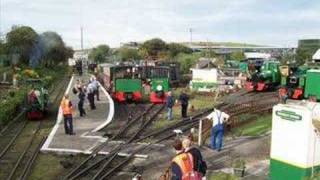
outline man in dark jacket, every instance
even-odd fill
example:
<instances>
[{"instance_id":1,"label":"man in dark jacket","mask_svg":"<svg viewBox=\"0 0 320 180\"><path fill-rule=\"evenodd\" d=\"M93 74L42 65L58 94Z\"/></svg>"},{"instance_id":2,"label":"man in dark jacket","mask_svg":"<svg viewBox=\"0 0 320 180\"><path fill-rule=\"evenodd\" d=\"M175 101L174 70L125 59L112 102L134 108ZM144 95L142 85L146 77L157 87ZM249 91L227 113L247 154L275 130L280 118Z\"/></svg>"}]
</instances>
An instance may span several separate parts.
<instances>
[{"instance_id":1,"label":"man in dark jacket","mask_svg":"<svg viewBox=\"0 0 320 180\"><path fill-rule=\"evenodd\" d=\"M202 155L199 149L192 147L192 143L190 139L189 138L185 138L184 140L183 138L182 145L183 147L185 152L188 153L190 153L192 156L193 157L194 171L201 173L202 177L204 177L206 173L207 166L204 160L203 159Z\"/></svg>"},{"instance_id":2,"label":"man in dark jacket","mask_svg":"<svg viewBox=\"0 0 320 180\"><path fill-rule=\"evenodd\" d=\"M82 116L86 115L86 113L83 107L85 99L85 95L86 96L82 88L78 88L79 93L78 96L79 100L78 104L78 108L80 116L80 117L84 117Z\"/></svg>"},{"instance_id":3,"label":"man in dark jacket","mask_svg":"<svg viewBox=\"0 0 320 180\"><path fill-rule=\"evenodd\" d=\"M187 116L187 110L188 106L189 96L187 95L185 90L184 89L180 95L179 99L181 106L181 112L182 118L186 118Z\"/></svg>"},{"instance_id":4,"label":"man in dark jacket","mask_svg":"<svg viewBox=\"0 0 320 180\"><path fill-rule=\"evenodd\" d=\"M167 116L168 120L172 120L173 118L172 109L174 105L175 101L174 103L174 99L172 95L171 91L169 91L168 94L166 101L166 105L168 112Z\"/></svg>"}]
</instances>

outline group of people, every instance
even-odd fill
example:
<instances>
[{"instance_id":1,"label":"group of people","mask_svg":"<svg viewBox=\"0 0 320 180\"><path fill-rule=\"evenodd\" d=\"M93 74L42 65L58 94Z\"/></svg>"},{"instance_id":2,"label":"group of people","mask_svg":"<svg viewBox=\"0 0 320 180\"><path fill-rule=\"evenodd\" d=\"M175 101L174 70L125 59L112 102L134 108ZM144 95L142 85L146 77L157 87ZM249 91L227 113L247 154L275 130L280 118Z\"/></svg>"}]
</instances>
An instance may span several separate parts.
<instances>
[{"instance_id":1,"label":"group of people","mask_svg":"<svg viewBox=\"0 0 320 180\"><path fill-rule=\"evenodd\" d=\"M181 106L181 116L182 118L186 118L187 116L187 111L189 103L189 97L186 92L187 91L183 90L180 95L179 97L179 101ZM176 103L176 102L173 96L171 91L170 90L167 94L166 104L167 112L167 118L168 120L172 120L173 118L173 108Z\"/></svg>"},{"instance_id":2,"label":"group of people","mask_svg":"<svg viewBox=\"0 0 320 180\"><path fill-rule=\"evenodd\" d=\"M86 110L85 112L84 105L86 96L89 102L91 111L96 109L95 102L95 96L97 97L97 101L99 101L100 100L99 95L99 84L95 77L92 77L87 85L85 87L85 83L79 79L77 81L75 85L72 89L73 93L77 95L79 100L78 103L79 116L82 117L86 115ZM61 102L60 106L62 110L64 119L64 122L65 134L71 135L75 134L73 130L73 106L68 94L65 94Z\"/></svg>"},{"instance_id":3,"label":"group of people","mask_svg":"<svg viewBox=\"0 0 320 180\"><path fill-rule=\"evenodd\" d=\"M204 161L200 150L195 147L192 147L192 136L187 137L189 138L185 138L181 141L180 139L175 140L173 146L176 152L176 154L171 163L171 180L191 180L189 179L197 180L201 180L205 176L207 168L206 162ZM227 121L230 116L224 112L217 109L214 109L212 113L211 113L205 118L212 120L212 124L210 143L210 148L219 152L222 148L223 142L224 128L223 123Z\"/></svg>"},{"instance_id":4,"label":"group of people","mask_svg":"<svg viewBox=\"0 0 320 180\"><path fill-rule=\"evenodd\" d=\"M207 120L208 119L212 121L212 125L210 141L210 147L214 150L221 151L222 146L223 142L224 131L224 127L223 123L227 121L228 120L230 116L224 112L221 111L217 109L215 109L212 113L207 116ZM187 91L183 90L179 97L179 101L181 106L181 115L182 119L187 117L187 113L189 102L189 97L186 92ZM173 108L176 103L171 91L169 91L167 97L166 101L167 113L167 119L172 121L173 117Z\"/></svg>"},{"instance_id":5,"label":"group of people","mask_svg":"<svg viewBox=\"0 0 320 180\"><path fill-rule=\"evenodd\" d=\"M172 159L171 166L171 180L190 180L188 179L200 180L205 176L207 168L206 162L204 161L201 153L200 150L195 147L192 146L192 140L189 136L188 138L184 138L182 141L179 139L175 140L173 144L173 147L176 153L175 157Z\"/></svg>"}]
</instances>

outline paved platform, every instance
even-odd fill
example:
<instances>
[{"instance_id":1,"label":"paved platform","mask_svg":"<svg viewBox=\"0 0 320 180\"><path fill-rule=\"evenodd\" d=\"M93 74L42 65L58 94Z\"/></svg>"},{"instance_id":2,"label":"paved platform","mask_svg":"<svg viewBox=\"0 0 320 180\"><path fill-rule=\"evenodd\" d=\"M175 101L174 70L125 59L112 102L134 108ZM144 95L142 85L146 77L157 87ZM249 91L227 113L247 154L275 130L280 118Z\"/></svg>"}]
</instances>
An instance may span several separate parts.
<instances>
[{"instance_id":1,"label":"paved platform","mask_svg":"<svg viewBox=\"0 0 320 180\"><path fill-rule=\"evenodd\" d=\"M88 100L86 99L84 107L86 111L87 115L83 117L80 117L77 107L78 101L77 95L73 94L71 91L77 79L81 79L88 83L90 75L83 75L82 77L76 76L72 77L66 90L66 93L68 93L73 104L75 108L74 115L73 119L74 131L77 134L72 136L64 134L64 126L62 113L60 108L59 111L56 123L46 141L41 149L42 152L75 153L90 153L92 149L103 142L107 141L107 138L102 137L102 133L98 131L103 128L111 122L113 118L114 112L114 107L113 100L104 88L100 88L100 101L95 101L97 109L95 110L90 110Z\"/></svg>"},{"instance_id":2,"label":"paved platform","mask_svg":"<svg viewBox=\"0 0 320 180\"><path fill-rule=\"evenodd\" d=\"M59 111L56 123L46 141L40 150L43 152L51 152L59 154L75 154L79 153L86 154L90 154L94 148L104 142L108 141L108 138L102 136L107 132L104 128L108 125L108 132L112 126L111 122L123 120L124 119L114 118L115 113L113 100L104 88L100 88L100 101L95 101L97 109L95 110L90 110L88 101L86 99L84 107L87 114L85 117L80 117L77 109L78 99L77 95L76 95L71 92L77 79L81 79L88 83L90 75L85 75L81 77L77 76L72 77L66 90L70 97L70 99L75 107L73 119L74 131L77 134L72 136L65 134L63 118L61 108ZM135 144L131 144L124 146L118 155L123 156L129 156L133 151L148 145L143 143L137 143ZM110 141L100 152L100 154L107 154L123 142L119 141ZM134 155L137 157L146 158L148 157L148 153L142 151L141 153ZM162 145L155 144L148 148L156 148ZM99 132L103 129L105 132Z\"/></svg>"}]
</instances>

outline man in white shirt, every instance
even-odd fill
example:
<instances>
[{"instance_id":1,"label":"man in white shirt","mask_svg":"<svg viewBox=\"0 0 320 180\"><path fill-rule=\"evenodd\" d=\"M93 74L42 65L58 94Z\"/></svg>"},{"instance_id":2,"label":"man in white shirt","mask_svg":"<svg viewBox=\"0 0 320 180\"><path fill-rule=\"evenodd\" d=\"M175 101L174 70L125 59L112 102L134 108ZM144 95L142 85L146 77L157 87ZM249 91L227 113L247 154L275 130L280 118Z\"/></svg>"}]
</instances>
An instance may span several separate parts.
<instances>
[{"instance_id":1,"label":"man in white shirt","mask_svg":"<svg viewBox=\"0 0 320 180\"><path fill-rule=\"evenodd\" d=\"M97 101L101 100L99 98L99 87L100 87L98 82L95 77L92 77L91 80L91 84L93 84L94 91L94 95L98 96L97 97Z\"/></svg>"},{"instance_id":2,"label":"man in white shirt","mask_svg":"<svg viewBox=\"0 0 320 180\"><path fill-rule=\"evenodd\" d=\"M91 110L97 109L96 108L94 101L95 88L93 83L91 82L90 82L87 88L87 94L88 92L87 97L88 98Z\"/></svg>"},{"instance_id":3,"label":"man in white shirt","mask_svg":"<svg viewBox=\"0 0 320 180\"><path fill-rule=\"evenodd\" d=\"M222 147L223 141L224 132L224 128L223 123L228 120L230 116L227 114L217 109L214 109L214 111L206 117L214 122L211 130L211 134L210 143L211 141L210 147L215 150L220 151Z\"/></svg>"}]
</instances>

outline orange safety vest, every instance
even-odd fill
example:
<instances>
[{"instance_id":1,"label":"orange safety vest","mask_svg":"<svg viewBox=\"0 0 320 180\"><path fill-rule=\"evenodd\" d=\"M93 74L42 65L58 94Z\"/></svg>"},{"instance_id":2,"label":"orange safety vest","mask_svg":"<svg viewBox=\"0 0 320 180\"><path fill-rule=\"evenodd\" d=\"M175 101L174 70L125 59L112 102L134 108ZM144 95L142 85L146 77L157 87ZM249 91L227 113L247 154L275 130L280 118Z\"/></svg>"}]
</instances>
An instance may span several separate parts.
<instances>
[{"instance_id":1,"label":"orange safety vest","mask_svg":"<svg viewBox=\"0 0 320 180\"><path fill-rule=\"evenodd\" d=\"M72 113L72 106L69 106L70 102L70 100L68 99L64 99L61 101L61 105L60 105L62 109L63 113L63 115L73 114Z\"/></svg>"},{"instance_id":2,"label":"orange safety vest","mask_svg":"<svg viewBox=\"0 0 320 180\"><path fill-rule=\"evenodd\" d=\"M182 177L183 176L193 171L193 158L191 154L189 153L183 153L178 155L173 159L173 163L174 161L180 168L182 173Z\"/></svg>"}]
</instances>

